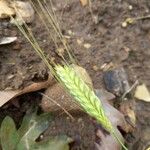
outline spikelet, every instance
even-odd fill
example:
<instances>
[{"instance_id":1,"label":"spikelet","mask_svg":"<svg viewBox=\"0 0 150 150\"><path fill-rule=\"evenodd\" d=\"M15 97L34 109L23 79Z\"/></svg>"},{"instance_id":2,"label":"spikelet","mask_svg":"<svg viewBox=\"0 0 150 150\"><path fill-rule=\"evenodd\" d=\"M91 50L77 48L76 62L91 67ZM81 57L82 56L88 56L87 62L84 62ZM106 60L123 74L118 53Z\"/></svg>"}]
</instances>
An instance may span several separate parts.
<instances>
[{"instance_id":1,"label":"spikelet","mask_svg":"<svg viewBox=\"0 0 150 150\"><path fill-rule=\"evenodd\" d=\"M58 76L60 80L64 85L70 93L75 99L83 108L89 115L93 117L109 132L113 133L113 127L107 116L106 116L101 103L99 99L95 94L93 90L87 86L83 80L75 73L74 69L69 66L64 66L57 65L55 68L57 76Z\"/></svg>"}]
</instances>

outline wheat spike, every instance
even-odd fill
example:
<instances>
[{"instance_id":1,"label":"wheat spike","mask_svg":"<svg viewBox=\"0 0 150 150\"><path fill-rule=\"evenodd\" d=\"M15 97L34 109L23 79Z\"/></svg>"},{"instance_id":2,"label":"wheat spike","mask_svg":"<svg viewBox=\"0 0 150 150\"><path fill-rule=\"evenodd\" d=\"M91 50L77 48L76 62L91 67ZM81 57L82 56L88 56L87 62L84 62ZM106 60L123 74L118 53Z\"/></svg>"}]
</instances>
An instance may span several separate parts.
<instances>
[{"instance_id":1,"label":"wheat spike","mask_svg":"<svg viewBox=\"0 0 150 150\"><path fill-rule=\"evenodd\" d=\"M59 65L55 67L57 76L58 76L62 83L63 83L70 93L78 102L88 114L96 119L97 119L105 129L110 132L113 132L113 127L111 123L105 114L103 107L99 99L95 94L93 90L87 86L81 78L75 73L74 69L68 66L65 66L63 67Z\"/></svg>"}]
</instances>

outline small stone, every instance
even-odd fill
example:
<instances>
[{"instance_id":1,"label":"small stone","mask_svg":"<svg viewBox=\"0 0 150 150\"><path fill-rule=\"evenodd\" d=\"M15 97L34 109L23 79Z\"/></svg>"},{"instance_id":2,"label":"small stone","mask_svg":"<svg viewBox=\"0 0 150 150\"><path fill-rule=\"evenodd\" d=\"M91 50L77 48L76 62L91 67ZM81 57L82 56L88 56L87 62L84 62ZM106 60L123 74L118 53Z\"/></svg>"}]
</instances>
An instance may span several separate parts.
<instances>
[{"instance_id":1,"label":"small stone","mask_svg":"<svg viewBox=\"0 0 150 150\"><path fill-rule=\"evenodd\" d=\"M126 28L127 26L127 22L123 22L122 25L123 28Z\"/></svg>"},{"instance_id":2,"label":"small stone","mask_svg":"<svg viewBox=\"0 0 150 150\"><path fill-rule=\"evenodd\" d=\"M15 75L11 74L13 75L9 75L8 78L9 79L11 79L15 77Z\"/></svg>"},{"instance_id":3,"label":"small stone","mask_svg":"<svg viewBox=\"0 0 150 150\"><path fill-rule=\"evenodd\" d=\"M66 120L70 120L70 119L67 115Z\"/></svg>"},{"instance_id":4,"label":"small stone","mask_svg":"<svg viewBox=\"0 0 150 150\"><path fill-rule=\"evenodd\" d=\"M80 123L84 120L82 118L78 118L78 123Z\"/></svg>"},{"instance_id":5,"label":"small stone","mask_svg":"<svg viewBox=\"0 0 150 150\"><path fill-rule=\"evenodd\" d=\"M128 8L130 9L128 10L133 10L133 6L131 5L130 4Z\"/></svg>"},{"instance_id":6,"label":"small stone","mask_svg":"<svg viewBox=\"0 0 150 150\"><path fill-rule=\"evenodd\" d=\"M120 96L129 91L130 87L128 80L128 77L126 72L124 68L122 67L117 67L119 68L115 68L111 70L105 72L104 75L104 80L107 90L112 93L118 96Z\"/></svg>"},{"instance_id":7,"label":"small stone","mask_svg":"<svg viewBox=\"0 0 150 150\"><path fill-rule=\"evenodd\" d=\"M40 135L40 140L41 140L45 137L42 135L44 134Z\"/></svg>"},{"instance_id":8,"label":"small stone","mask_svg":"<svg viewBox=\"0 0 150 150\"><path fill-rule=\"evenodd\" d=\"M98 71L100 69L95 65L94 64L93 69L94 71Z\"/></svg>"},{"instance_id":9,"label":"small stone","mask_svg":"<svg viewBox=\"0 0 150 150\"><path fill-rule=\"evenodd\" d=\"M70 30L68 30L68 34L71 35L75 35L73 34L75 33Z\"/></svg>"},{"instance_id":10,"label":"small stone","mask_svg":"<svg viewBox=\"0 0 150 150\"><path fill-rule=\"evenodd\" d=\"M59 48L58 47L57 52L59 56L63 56L64 54L64 49L63 48Z\"/></svg>"},{"instance_id":11,"label":"small stone","mask_svg":"<svg viewBox=\"0 0 150 150\"><path fill-rule=\"evenodd\" d=\"M30 70L34 67L32 65L27 68Z\"/></svg>"},{"instance_id":12,"label":"small stone","mask_svg":"<svg viewBox=\"0 0 150 150\"><path fill-rule=\"evenodd\" d=\"M87 50L88 49L91 47L91 44L87 43L85 43L84 46Z\"/></svg>"},{"instance_id":13,"label":"small stone","mask_svg":"<svg viewBox=\"0 0 150 150\"><path fill-rule=\"evenodd\" d=\"M99 20L98 15L93 15L93 17L92 17L95 24L98 24Z\"/></svg>"},{"instance_id":14,"label":"small stone","mask_svg":"<svg viewBox=\"0 0 150 150\"><path fill-rule=\"evenodd\" d=\"M16 43L13 47L14 50L20 50L21 48L21 47L20 43Z\"/></svg>"},{"instance_id":15,"label":"small stone","mask_svg":"<svg viewBox=\"0 0 150 150\"><path fill-rule=\"evenodd\" d=\"M79 45L81 45L83 41L79 39L77 39L78 46Z\"/></svg>"}]
</instances>

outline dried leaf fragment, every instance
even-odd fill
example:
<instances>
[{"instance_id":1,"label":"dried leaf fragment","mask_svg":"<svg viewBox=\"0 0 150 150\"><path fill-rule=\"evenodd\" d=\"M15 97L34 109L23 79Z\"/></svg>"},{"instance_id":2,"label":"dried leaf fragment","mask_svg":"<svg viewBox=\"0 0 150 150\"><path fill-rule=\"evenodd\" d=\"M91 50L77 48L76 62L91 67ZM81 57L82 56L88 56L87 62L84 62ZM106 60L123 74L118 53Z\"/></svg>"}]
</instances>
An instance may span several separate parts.
<instances>
[{"instance_id":1,"label":"dried leaf fragment","mask_svg":"<svg viewBox=\"0 0 150 150\"><path fill-rule=\"evenodd\" d=\"M86 6L88 4L88 0L80 0L80 1L82 5L82 6Z\"/></svg>"},{"instance_id":2,"label":"dried leaf fragment","mask_svg":"<svg viewBox=\"0 0 150 150\"><path fill-rule=\"evenodd\" d=\"M1 39L0 40L0 45L4 45L12 43L17 40L17 37L5 37Z\"/></svg>"},{"instance_id":3,"label":"dried leaf fragment","mask_svg":"<svg viewBox=\"0 0 150 150\"><path fill-rule=\"evenodd\" d=\"M140 100L142 100L146 102L150 102L150 94L145 84L143 84L138 86L137 86L134 97Z\"/></svg>"},{"instance_id":4,"label":"dried leaf fragment","mask_svg":"<svg viewBox=\"0 0 150 150\"><path fill-rule=\"evenodd\" d=\"M51 83L52 85L52 78L44 82L34 83L28 86L21 90L17 90L13 91L14 90L6 91L8 90L0 91L0 107L2 106L9 101L18 96L26 93L37 91L41 89L47 88Z\"/></svg>"}]
</instances>

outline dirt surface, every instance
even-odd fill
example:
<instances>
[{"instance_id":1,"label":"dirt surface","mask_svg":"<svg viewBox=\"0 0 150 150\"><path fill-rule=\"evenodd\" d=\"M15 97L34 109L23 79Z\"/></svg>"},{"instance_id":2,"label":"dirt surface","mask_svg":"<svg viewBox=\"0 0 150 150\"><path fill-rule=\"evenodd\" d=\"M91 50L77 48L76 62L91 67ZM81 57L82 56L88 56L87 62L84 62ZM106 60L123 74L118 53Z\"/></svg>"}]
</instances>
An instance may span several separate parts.
<instances>
[{"instance_id":1,"label":"dirt surface","mask_svg":"<svg viewBox=\"0 0 150 150\"><path fill-rule=\"evenodd\" d=\"M73 48L74 54L81 65L86 68L94 83L94 88L99 88L104 87L103 82L103 70L101 69L104 64L112 64L115 66L121 65L125 68L129 76L130 83L132 84L137 80L146 84L150 89L150 41L150 19L139 20L133 24L129 25L125 28L120 25L124 22L126 18L138 17L145 16L150 14L150 0L144 0L143 1L137 0L98 0L92 1L91 10L89 6L83 7L78 0L68 1L70 0L55 0L54 3L55 9L59 19L64 35L70 36L69 43ZM16 27L10 24L8 20L0 20L0 38L7 36L17 36L18 40L14 43L8 45L0 46L0 90L9 89L20 89L30 84L34 81L46 80L48 72L44 64L31 47L29 43L25 40ZM35 19L33 23L30 26L36 34L39 42L48 53L55 57L56 55L52 42L47 40L47 32L42 27L38 19ZM137 126L140 131L145 128L150 128L150 109L149 111L150 104L142 102L138 102L136 105L138 124ZM140 138L140 134L137 134L131 141L131 145ZM87 128L84 132L84 136L90 135L91 128ZM63 126L70 128L69 124L65 123ZM89 48L85 48L87 43L91 45ZM79 128L77 124L74 131ZM62 120L59 125L64 122L63 118ZM88 149L86 146L82 149ZM132 6L132 10L130 10L130 6ZM80 132L78 129L78 135ZM71 128L74 124L73 122ZM86 118L82 120L86 120ZM86 141L88 141L87 137Z\"/></svg>"}]
</instances>

